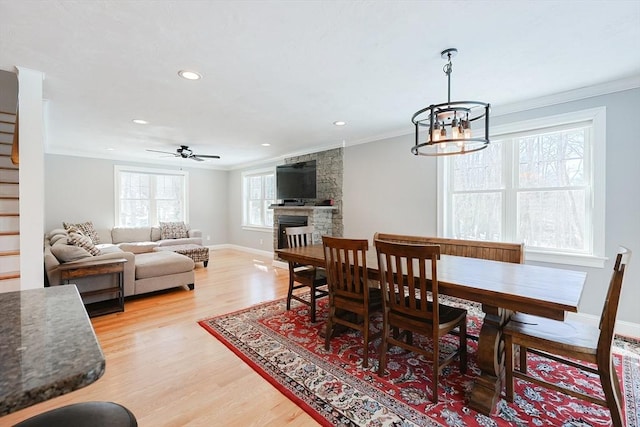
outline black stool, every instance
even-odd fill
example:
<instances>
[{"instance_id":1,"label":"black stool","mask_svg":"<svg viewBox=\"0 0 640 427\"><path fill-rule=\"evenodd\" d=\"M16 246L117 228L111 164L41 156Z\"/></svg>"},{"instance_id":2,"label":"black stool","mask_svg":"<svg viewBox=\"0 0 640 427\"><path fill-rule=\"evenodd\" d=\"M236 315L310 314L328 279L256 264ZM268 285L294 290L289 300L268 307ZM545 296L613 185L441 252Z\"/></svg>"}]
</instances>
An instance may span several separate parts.
<instances>
[{"instance_id":1,"label":"black stool","mask_svg":"<svg viewBox=\"0 0 640 427\"><path fill-rule=\"evenodd\" d=\"M126 427L137 427L137 422L133 413L123 406L119 404L111 402L83 402L81 403L73 404L59 408L34 416L15 425L14 427Z\"/></svg>"}]
</instances>

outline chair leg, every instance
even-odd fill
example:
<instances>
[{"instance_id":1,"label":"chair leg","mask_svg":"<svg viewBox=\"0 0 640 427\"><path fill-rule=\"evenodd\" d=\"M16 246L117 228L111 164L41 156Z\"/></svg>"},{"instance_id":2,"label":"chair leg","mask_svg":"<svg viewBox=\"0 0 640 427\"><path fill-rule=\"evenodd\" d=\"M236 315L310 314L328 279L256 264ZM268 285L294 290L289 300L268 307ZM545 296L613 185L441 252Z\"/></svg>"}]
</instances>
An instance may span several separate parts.
<instances>
[{"instance_id":1,"label":"chair leg","mask_svg":"<svg viewBox=\"0 0 640 427\"><path fill-rule=\"evenodd\" d=\"M316 323L316 289L315 285L311 285L310 302L310 319L312 323Z\"/></svg>"},{"instance_id":2,"label":"chair leg","mask_svg":"<svg viewBox=\"0 0 640 427\"><path fill-rule=\"evenodd\" d=\"M460 326L460 351L460 369L461 373L466 374L467 370L467 333L466 316L464 322Z\"/></svg>"},{"instance_id":3,"label":"chair leg","mask_svg":"<svg viewBox=\"0 0 640 427\"><path fill-rule=\"evenodd\" d=\"M293 291L294 284L293 277L290 273L289 282L289 287L287 295L286 306L288 312L291 308L291 302Z\"/></svg>"},{"instance_id":4,"label":"chair leg","mask_svg":"<svg viewBox=\"0 0 640 427\"><path fill-rule=\"evenodd\" d=\"M363 368L368 368L368 360L369 338L369 321L368 316L365 315L363 321L363 343L364 347L363 356L363 362L362 364Z\"/></svg>"},{"instance_id":5,"label":"chair leg","mask_svg":"<svg viewBox=\"0 0 640 427\"><path fill-rule=\"evenodd\" d=\"M433 360L432 365L433 363L432 386L432 396L431 400L434 404L438 402L438 395L439 375L440 371L439 350L439 342L434 340L433 345Z\"/></svg>"},{"instance_id":6,"label":"chair leg","mask_svg":"<svg viewBox=\"0 0 640 427\"><path fill-rule=\"evenodd\" d=\"M333 322L335 314L335 307L331 306L329 310L329 312L326 324L325 337L325 350L329 351L330 347L330 340L333 333Z\"/></svg>"},{"instance_id":7,"label":"chair leg","mask_svg":"<svg viewBox=\"0 0 640 427\"><path fill-rule=\"evenodd\" d=\"M505 372L506 394L506 400L509 402L513 402L514 393L513 380L513 371L514 367L513 360L513 350L512 337L507 335L504 339L505 341Z\"/></svg>"},{"instance_id":8,"label":"chair leg","mask_svg":"<svg viewBox=\"0 0 640 427\"><path fill-rule=\"evenodd\" d=\"M597 368L600 373L600 379L605 396L606 402L611 414L612 425L615 427L623 427L625 424L622 416L621 405L622 400L619 381L613 365L613 361L611 361L605 369Z\"/></svg>"},{"instance_id":9,"label":"chair leg","mask_svg":"<svg viewBox=\"0 0 640 427\"><path fill-rule=\"evenodd\" d=\"M389 326L386 320L383 323L383 328L380 347L379 352L379 362L378 375L383 377L386 367L386 359L388 347L388 340L390 331Z\"/></svg>"}]
</instances>

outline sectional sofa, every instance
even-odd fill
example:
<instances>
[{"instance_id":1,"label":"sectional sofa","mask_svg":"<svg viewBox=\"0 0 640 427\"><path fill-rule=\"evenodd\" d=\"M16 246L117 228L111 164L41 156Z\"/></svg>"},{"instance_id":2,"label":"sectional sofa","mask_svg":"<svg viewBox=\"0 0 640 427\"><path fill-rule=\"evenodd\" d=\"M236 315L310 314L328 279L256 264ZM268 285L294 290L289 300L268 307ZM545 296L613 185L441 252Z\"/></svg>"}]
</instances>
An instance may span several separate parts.
<instances>
[{"instance_id":1,"label":"sectional sofa","mask_svg":"<svg viewBox=\"0 0 640 427\"><path fill-rule=\"evenodd\" d=\"M109 230L97 230L94 239L100 242L91 251L70 243L70 233L62 228L53 230L45 235L44 254L44 261L47 285L52 286L63 284L58 267L62 264L83 263L108 259L123 258L127 260L124 267L124 296L138 295L168 288L184 286L194 290L194 261L189 257L170 251L156 251L155 248L189 244L202 245L202 239L200 230L188 230L187 237L161 239L161 229L157 227L116 227ZM84 290L100 289L113 278L103 276L77 279L73 282L82 286Z\"/></svg>"}]
</instances>

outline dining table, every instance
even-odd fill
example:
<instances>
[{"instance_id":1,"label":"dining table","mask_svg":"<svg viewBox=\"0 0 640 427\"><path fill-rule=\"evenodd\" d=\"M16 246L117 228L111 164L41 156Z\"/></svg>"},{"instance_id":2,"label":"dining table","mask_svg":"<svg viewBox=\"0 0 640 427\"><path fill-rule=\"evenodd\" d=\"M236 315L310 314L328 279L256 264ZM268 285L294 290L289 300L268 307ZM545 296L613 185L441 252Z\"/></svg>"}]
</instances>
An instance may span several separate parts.
<instances>
[{"instance_id":1,"label":"dining table","mask_svg":"<svg viewBox=\"0 0 640 427\"><path fill-rule=\"evenodd\" d=\"M76 286L74 284L0 293L0 417L38 403L70 392L91 384L102 376L105 371L105 358Z\"/></svg>"},{"instance_id":2,"label":"dining table","mask_svg":"<svg viewBox=\"0 0 640 427\"><path fill-rule=\"evenodd\" d=\"M514 312L521 312L562 321L568 312L577 312L587 273L573 270L449 255L441 255L437 265L438 286L441 294L481 303L484 317L478 338L477 363L481 373L476 377L466 406L486 415L495 415L504 385L505 363L505 350L502 331ZM276 254L282 260L320 267L325 265L323 245L315 244L301 247L276 249ZM370 279L378 280L378 261L375 249L367 251L367 268Z\"/></svg>"}]
</instances>

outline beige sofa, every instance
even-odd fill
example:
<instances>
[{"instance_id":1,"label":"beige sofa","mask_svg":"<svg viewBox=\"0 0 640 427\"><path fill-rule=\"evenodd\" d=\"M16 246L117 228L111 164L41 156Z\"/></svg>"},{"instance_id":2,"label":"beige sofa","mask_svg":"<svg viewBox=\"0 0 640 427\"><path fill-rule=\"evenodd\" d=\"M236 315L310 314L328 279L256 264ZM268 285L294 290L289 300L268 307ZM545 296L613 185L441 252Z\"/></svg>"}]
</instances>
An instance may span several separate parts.
<instances>
[{"instance_id":1,"label":"beige sofa","mask_svg":"<svg viewBox=\"0 0 640 427\"><path fill-rule=\"evenodd\" d=\"M68 233L63 229L56 229L45 235L44 260L47 283L51 286L62 284L59 268L60 264L82 263L108 259L126 258L123 277L125 297L174 287L185 286L194 289L194 263L191 258L171 251L153 251L156 246L195 244L202 244L201 231L189 229L187 238L161 239L159 227L134 227L128 228L116 227L110 230L97 230L100 243L94 246L101 251L98 255L93 256L85 250L67 243ZM75 279L74 283L81 285L83 291L103 288L107 286L112 277L104 276L95 276L88 278Z\"/></svg>"}]
</instances>

